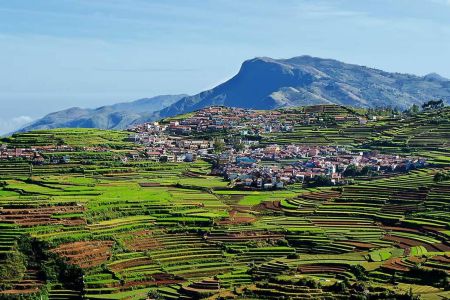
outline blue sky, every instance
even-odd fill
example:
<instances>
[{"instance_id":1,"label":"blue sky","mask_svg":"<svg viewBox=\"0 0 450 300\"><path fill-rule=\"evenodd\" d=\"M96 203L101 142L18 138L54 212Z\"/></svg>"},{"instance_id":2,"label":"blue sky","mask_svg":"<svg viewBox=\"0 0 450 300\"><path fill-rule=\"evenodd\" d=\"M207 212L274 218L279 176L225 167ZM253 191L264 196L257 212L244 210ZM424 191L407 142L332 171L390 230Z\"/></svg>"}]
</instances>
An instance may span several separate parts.
<instances>
[{"instance_id":1,"label":"blue sky","mask_svg":"<svg viewBox=\"0 0 450 300\"><path fill-rule=\"evenodd\" d=\"M153 0L0 0L0 133L8 132L24 123L53 111L75 106L92 107L162 94L186 93L193 94L213 86L229 78L237 72L243 60L258 56L286 58L305 54L336 59L392 71L412 73L422 75L433 71L450 78L450 0L285 0L281 1L255 0Z\"/></svg>"}]
</instances>

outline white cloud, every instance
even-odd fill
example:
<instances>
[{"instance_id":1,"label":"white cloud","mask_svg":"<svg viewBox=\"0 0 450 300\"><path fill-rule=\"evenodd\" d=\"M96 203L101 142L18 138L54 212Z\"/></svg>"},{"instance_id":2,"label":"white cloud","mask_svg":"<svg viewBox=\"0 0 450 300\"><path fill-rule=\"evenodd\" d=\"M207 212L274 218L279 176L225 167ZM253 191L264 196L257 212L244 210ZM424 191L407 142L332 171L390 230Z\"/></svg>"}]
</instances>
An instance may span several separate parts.
<instances>
[{"instance_id":1,"label":"white cloud","mask_svg":"<svg viewBox=\"0 0 450 300\"><path fill-rule=\"evenodd\" d=\"M12 118L12 122L15 124L21 125L24 124L31 122L33 119L32 117L28 116L20 116Z\"/></svg>"},{"instance_id":2,"label":"white cloud","mask_svg":"<svg viewBox=\"0 0 450 300\"><path fill-rule=\"evenodd\" d=\"M450 6L450 0L428 0L431 2L437 4L445 5Z\"/></svg>"},{"instance_id":3,"label":"white cloud","mask_svg":"<svg viewBox=\"0 0 450 300\"><path fill-rule=\"evenodd\" d=\"M34 120L32 117L23 115L19 116L10 118L0 118L0 135L3 135L11 132L18 129Z\"/></svg>"},{"instance_id":4,"label":"white cloud","mask_svg":"<svg viewBox=\"0 0 450 300\"><path fill-rule=\"evenodd\" d=\"M319 1L315 2L300 2L297 6L299 15L308 18L317 18L321 19L326 18L342 18L363 17L367 17L367 13L362 11L342 9L335 5L326 1Z\"/></svg>"}]
</instances>

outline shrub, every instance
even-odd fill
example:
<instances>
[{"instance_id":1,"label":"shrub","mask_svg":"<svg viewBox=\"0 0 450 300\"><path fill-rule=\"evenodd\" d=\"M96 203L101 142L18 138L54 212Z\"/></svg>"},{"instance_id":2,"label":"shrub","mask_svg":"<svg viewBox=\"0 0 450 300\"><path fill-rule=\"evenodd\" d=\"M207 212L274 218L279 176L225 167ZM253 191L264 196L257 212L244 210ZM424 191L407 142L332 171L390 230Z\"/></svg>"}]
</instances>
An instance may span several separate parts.
<instances>
[{"instance_id":1,"label":"shrub","mask_svg":"<svg viewBox=\"0 0 450 300\"><path fill-rule=\"evenodd\" d=\"M437 173L436 173L433 178L434 182L440 182L450 180L450 174L449 172L445 172L441 171Z\"/></svg>"},{"instance_id":2,"label":"shrub","mask_svg":"<svg viewBox=\"0 0 450 300\"><path fill-rule=\"evenodd\" d=\"M26 259L24 254L17 250L14 250L6 255L6 259L0 264L0 288L2 282L18 280L22 279L26 270Z\"/></svg>"}]
</instances>

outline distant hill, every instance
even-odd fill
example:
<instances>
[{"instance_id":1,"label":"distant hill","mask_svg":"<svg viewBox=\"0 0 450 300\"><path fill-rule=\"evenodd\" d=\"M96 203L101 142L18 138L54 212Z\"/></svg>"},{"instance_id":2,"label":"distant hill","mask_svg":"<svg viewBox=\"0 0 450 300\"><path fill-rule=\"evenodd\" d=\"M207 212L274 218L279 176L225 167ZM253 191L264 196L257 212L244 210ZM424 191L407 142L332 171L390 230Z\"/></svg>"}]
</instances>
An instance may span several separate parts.
<instances>
[{"instance_id":1,"label":"distant hill","mask_svg":"<svg viewBox=\"0 0 450 300\"><path fill-rule=\"evenodd\" d=\"M416 104L420 105L431 99L442 99L448 104L450 100L450 80L435 73L422 76L389 72L357 65L344 63L336 60L319 58L308 56L300 56L288 59L274 59L266 57L255 58L245 61L236 75L229 80L211 89L192 96L182 95L167 95L143 99L128 103L123 103L92 109L73 108L50 114L21 129L20 131L66 127L80 127L110 129L123 129L135 124L190 112L208 106L215 105L259 109L272 109L282 107L322 104L334 104L358 107L382 107L389 106L404 109Z\"/></svg>"},{"instance_id":2,"label":"distant hill","mask_svg":"<svg viewBox=\"0 0 450 300\"><path fill-rule=\"evenodd\" d=\"M408 74L391 73L380 70L357 65L344 63L336 60L317 58L309 56L301 56L288 59L275 59L264 57L248 60L243 63L237 75L220 85L210 90L205 91L193 96L188 96L156 113L153 118L166 117L188 112L211 105L221 105L237 107L260 109L271 109L280 107L316 104L335 104L359 107L370 107L391 106L403 109L415 104L420 104L434 98L442 98L448 104L450 100L450 80L433 73L422 77Z\"/></svg>"},{"instance_id":3,"label":"distant hill","mask_svg":"<svg viewBox=\"0 0 450 300\"><path fill-rule=\"evenodd\" d=\"M108 106L104 106L93 109L88 109L76 107L52 113L20 129L20 132L41 129L64 128L89 128L112 129L126 129L129 125L144 119L148 119L151 114L168 106L188 95L182 94L180 95L163 95L150 98L144 98L132 102L120 103Z\"/></svg>"}]
</instances>

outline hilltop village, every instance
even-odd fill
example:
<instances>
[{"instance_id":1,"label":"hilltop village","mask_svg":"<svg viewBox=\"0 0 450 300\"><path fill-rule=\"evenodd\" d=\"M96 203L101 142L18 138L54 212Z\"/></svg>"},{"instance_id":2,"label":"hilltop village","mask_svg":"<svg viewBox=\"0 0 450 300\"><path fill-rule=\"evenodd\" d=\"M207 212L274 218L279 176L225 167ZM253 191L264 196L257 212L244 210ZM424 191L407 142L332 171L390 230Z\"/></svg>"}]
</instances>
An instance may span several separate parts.
<instances>
[{"instance_id":1,"label":"hilltop village","mask_svg":"<svg viewBox=\"0 0 450 300\"><path fill-rule=\"evenodd\" d=\"M120 158L124 164L130 161L146 160L157 162L191 162L200 159L210 162L212 166L211 174L221 176L230 182L231 186L238 188L267 189L283 188L287 185L296 183L314 185L334 185L347 184L356 175L365 176L371 174L381 175L396 172L404 172L426 166L426 160L416 157L381 154L377 151L353 151L343 146L307 145L261 143L261 137L272 134L293 132L296 126L305 126L345 122L353 122L360 125L372 121L367 118L350 114L324 114L324 106L310 106L301 111L294 109L285 110L259 111L247 109L222 107L208 107L178 118L142 124L130 129L130 134L127 140L136 144L136 148L123 152ZM70 164L70 153L81 150L91 152L108 152L108 147L85 147L77 149L64 145L50 146L35 146L31 148L13 148L0 145L0 159L5 160L24 159L36 165L43 164ZM52 153L65 153L65 155L52 155Z\"/></svg>"},{"instance_id":2,"label":"hilltop village","mask_svg":"<svg viewBox=\"0 0 450 300\"><path fill-rule=\"evenodd\" d=\"M134 128L134 131L139 132L157 133L166 132L170 134L179 135L203 134L229 130L247 136L279 132L293 132L295 125L309 125L322 122L324 121L323 112L324 106L313 106L305 107L303 112L298 111L294 108L285 111L277 110L261 111L248 109L211 106L201 109L191 114L186 115L187 118L171 120L162 124L158 122L143 124ZM356 121L362 124L367 124L367 118L350 115L338 115L333 117L335 122Z\"/></svg>"},{"instance_id":3,"label":"hilltop village","mask_svg":"<svg viewBox=\"0 0 450 300\"><path fill-rule=\"evenodd\" d=\"M318 185L332 185L348 183L349 178L358 175L367 175L371 173L382 174L394 172L404 172L412 169L424 167L426 163L425 159L382 154L376 151L364 152L353 152L344 147L313 145L308 146L291 144L281 145L260 143L260 137L265 134L293 132L295 126L317 124L327 121L338 122L354 122L365 125L369 119L350 115L325 116L330 120L325 120L321 113L322 106L313 106L300 113L293 110L287 113L280 111L259 111L239 108L213 107L204 108L189 115L182 119L170 120L142 124L133 128L130 140L144 147L144 154L146 159L157 161L178 162L184 161L191 162L199 158L211 162L213 166L212 173L223 177L237 187L265 189L282 188L289 184L306 182Z\"/></svg>"}]
</instances>

